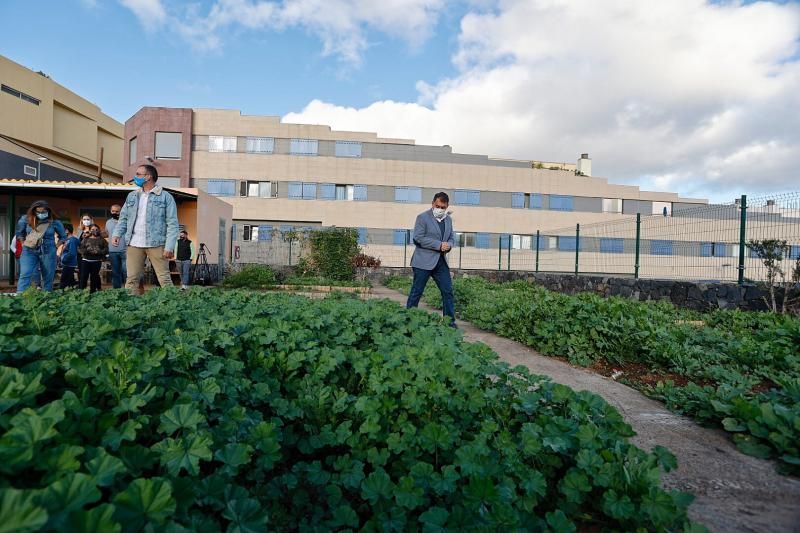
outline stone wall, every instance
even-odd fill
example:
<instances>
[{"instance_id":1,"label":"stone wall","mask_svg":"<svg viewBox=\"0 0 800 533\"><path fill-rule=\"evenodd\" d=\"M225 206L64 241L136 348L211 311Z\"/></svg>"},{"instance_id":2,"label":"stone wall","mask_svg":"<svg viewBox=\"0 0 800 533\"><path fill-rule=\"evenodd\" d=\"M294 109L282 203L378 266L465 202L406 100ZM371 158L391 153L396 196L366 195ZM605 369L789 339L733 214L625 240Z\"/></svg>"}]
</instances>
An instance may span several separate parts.
<instances>
[{"instance_id":1,"label":"stone wall","mask_svg":"<svg viewBox=\"0 0 800 533\"><path fill-rule=\"evenodd\" d=\"M722 309L767 310L769 297L768 288L759 285L749 284L739 285L731 283L699 283L688 281L643 279L601 276L580 276L561 274L534 273L521 271L473 270L454 270L454 277L481 277L490 281L501 282L517 280L525 280L556 292L571 294L586 292L594 292L604 297L619 296L641 301L656 300L668 300L678 307L703 311L717 308ZM375 284L381 283L387 275L411 275L411 268L378 268L370 271L365 275ZM800 299L800 287L796 287L790 291L790 298L795 300ZM779 292L778 306L782 300Z\"/></svg>"}]
</instances>

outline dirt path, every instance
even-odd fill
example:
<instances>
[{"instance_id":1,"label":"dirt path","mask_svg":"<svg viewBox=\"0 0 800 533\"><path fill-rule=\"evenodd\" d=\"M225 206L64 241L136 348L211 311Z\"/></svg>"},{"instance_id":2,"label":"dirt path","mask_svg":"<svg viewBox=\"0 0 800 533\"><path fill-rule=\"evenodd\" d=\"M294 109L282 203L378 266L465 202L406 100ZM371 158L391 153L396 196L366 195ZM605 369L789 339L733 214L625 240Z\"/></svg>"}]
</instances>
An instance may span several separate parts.
<instances>
[{"instance_id":1,"label":"dirt path","mask_svg":"<svg viewBox=\"0 0 800 533\"><path fill-rule=\"evenodd\" d=\"M631 441L647 451L658 444L670 449L678 459L678 469L664 476L663 486L693 493L697 497L689 512L692 519L705 525L713 532L743 531L762 532L800 532L800 480L775 473L775 463L741 454L723 431L704 428L684 417L670 413L663 405L644 396L635 390L605 377L539 354L526 346L479 329L466 322L457 321L467 340L483 342L490 347L505 361L513 365L524 365L534 373L549 376L555 381L577 390L587 390L599 395L618 409L637 434ZM374 297L383 297L404 303L406 296L383 286L373 289Z\"/></svg>"}]
</instances>

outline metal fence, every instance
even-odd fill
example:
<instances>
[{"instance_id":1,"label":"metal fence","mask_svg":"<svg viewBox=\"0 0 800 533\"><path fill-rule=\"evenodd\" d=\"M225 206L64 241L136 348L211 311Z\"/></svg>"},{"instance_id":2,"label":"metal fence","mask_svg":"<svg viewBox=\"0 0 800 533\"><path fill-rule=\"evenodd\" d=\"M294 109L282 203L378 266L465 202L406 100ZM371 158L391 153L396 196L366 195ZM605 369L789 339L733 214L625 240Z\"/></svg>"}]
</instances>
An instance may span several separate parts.
<instances>
[{"instance_id":1,"label":"metal fence","mask_svg":"<svg viewBox=\"0 0 800 533\"><path fill-rule=\"evenodd\" d=\"M554 229L534 228L526 234L459 233L455 247L448 256L451 268L609 275L645 278L726 281L764 280L767 272L763 262L747 245L751 240L774 239L787 242L779 265L789 278L800 257L800 192L775 196L754 198L742 197L733 203L698 206L661 215L638 215L614 221ZM379 258L383 266L409 266L414 248L412 230L358 228L363 253ZM303 232L294 231L298 238L287 240L277 233L268 240L236 243L240 250L239 262L280 265L295 264L306 249Z\"/></svg>"}]
</instances>

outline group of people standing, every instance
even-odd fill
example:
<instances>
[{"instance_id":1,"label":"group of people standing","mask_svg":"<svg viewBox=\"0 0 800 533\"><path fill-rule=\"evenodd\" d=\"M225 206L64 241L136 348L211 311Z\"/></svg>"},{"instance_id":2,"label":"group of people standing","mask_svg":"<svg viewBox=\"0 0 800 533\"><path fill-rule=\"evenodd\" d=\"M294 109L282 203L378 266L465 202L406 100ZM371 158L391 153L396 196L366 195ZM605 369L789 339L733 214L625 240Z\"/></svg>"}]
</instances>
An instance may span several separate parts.
<instances>
[{"instance_id":1,"label":"group of people standing","mask_svg":"<svg viewBox=\"0 0 800 533\"><path fill-rule=\"evenodd\" d=\"M57 249L61 248L60 258L62 270L60 288L74 287L77 269L79 287L83 289L89 286L92 293L101 289L100 270L103 262L108 258L111 266L113 288L122 288L136 289L144 272L146 258L154 268L160 286L164 287L172 285L168 261L176 259L180 268L182 289L188 288L189 270L194 253L194 248L185 231L178 232L177 206L172 195L157 184L158 172L152 165L144 165L137 168L133 181L140 188L129 193L123 205L113 205L110 210L111 217L102 231L89 215L82 215L80 230L76 236L72 224L65 224L55 217L51 208L45 200L35 201L17 223L15 237L22 245L20 260L20 275L17 287L17 293L25 291L36 280L43 290L52 292L57 263Z\"/></svg>"}]
</instances>

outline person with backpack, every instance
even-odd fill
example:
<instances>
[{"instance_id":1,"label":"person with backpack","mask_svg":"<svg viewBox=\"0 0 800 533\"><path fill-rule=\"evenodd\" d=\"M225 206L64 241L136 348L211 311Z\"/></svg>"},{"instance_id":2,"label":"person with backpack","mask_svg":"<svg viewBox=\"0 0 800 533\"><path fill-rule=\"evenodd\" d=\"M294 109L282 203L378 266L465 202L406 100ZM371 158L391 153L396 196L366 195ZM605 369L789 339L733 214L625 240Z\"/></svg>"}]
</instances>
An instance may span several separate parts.
<instances>
[{"instance_id":1,"label":"person with backpack","mask_svg":"<svg viewBox=\"0 0 800 533\"><path fill-rule=\"evenodd\" d=\"M102 237L100 227L92 222L80 243L78 250L82 257L82 265L79 286L80 289L85 289L89 280L91 280L90 293L98 292L101 288L100 269L103 261L109 253L109 248L107 240Z\"/></svg>"},{"instance_id":2,"label":"person with backpack","mask_svg":"<svg viewBox=\"0 0 800 533\"><path fill-rule=\"evenodd\" d=\"M37 270L41 270L42 282L42 289L46 291L52 291L56 268L56 235L60 239L66 238L66 231L61 221L54 218L53 213L48 203L44 199L33 202L25 215L21 216L17 223L15 233L17 240L22 241L22 252L20 256L20 276L17 288L18 293L24 292L31 284L32 277L36 274Z\"/></svg>"},{"instance_id":3,"label":"person with backpack","mask_svg":"<svg viewBox=\"0 0 800 533\"><path fill-rule=\"evenodd\" d=\"M67 233L67 237L63 245L61 256L60 255L62 269L60 281L60 288L63 289L75 286L75 271L78 265L78 248L79 242L78 238L73 235L73 225L68 223L63 225Z\"/></svg>"}]
</instances>

